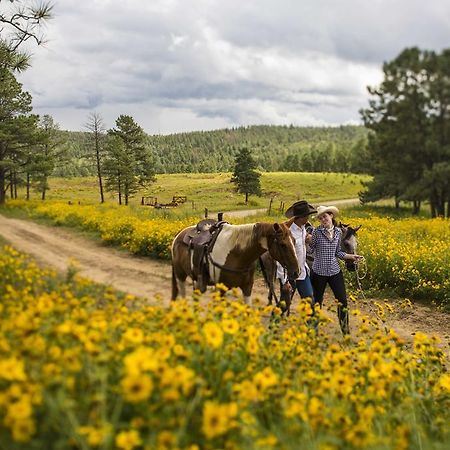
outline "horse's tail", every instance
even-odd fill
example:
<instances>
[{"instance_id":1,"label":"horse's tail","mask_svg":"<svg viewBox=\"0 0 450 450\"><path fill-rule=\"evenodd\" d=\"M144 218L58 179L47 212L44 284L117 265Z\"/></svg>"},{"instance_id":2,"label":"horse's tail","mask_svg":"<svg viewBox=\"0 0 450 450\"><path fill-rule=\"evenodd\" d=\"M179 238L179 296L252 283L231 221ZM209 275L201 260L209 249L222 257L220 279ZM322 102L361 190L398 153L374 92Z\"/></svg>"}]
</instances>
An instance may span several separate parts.
<instances>
[{"instance_id":1,"label":"horse's tail","mask_svg":"<svg viewBox=\"0 0 450 450\"><path fill-rule=\"evenodd\" d=\"M178 286L175 274L175 270L172 264L172 295L171 299L174 300L176 300L177 296L178 296L179 292Z\"/></svg>"}]
</instances>

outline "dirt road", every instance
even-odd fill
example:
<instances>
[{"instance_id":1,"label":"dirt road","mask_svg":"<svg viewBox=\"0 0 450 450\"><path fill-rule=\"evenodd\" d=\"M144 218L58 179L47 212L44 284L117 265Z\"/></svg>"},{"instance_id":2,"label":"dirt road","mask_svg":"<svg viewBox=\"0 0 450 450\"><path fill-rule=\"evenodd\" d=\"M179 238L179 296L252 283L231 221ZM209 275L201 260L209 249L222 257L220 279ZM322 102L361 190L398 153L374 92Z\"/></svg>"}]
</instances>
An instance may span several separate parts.
<instances>
[{"instance_id":1,"label":"dirt road","mask_svg":"<svg viewBox=\"0 0 450 450\"><path fill-rule=\"evenodd\" d=\"M30 254L41 263L55 268L61 272L66 272L69 266L74 263L79 269L79 274L96 282L108 285L131 294L148 298L152 298L157 294L168 297L171 284L171 271L169 263L130 255L129 253L112 248L82 237L74 232L58 227L47 227L29 221L7 218L0 214L0 234L18 250Z\"/></svg>"},{"instance_id":2,"label":"dirt road","mask_svg":"<svg viewBox=\"0 0 450 450\"><path fill-rule=\"evenodd\" d=\"M227 220L231 218L238 218L250 216L260 214L265 214L268 209L266 208L257 208L259 209L241 210L234 211L228 212L224 212L224 219ZM351 199L336 200L324 203L336 206L351 205L356 205L360 203L359 198L353 198ZM217 213L210 212L210 217L216 217Z\"/></svg>"},{"instance_id":3,"label":"dirt road","mask_svg":"<svg viewBox=\"0 0 450 450\"><path fill-rule=\"evenodd\" d=\"M170 301L171 279L170 263L132 255L126 252L111 248L81 236L72 231L63 228L43 226L29 221L9 218L0 215L0 235L18 250L30 254L41 263L53 267L62 272L75 262L81 275L96 282L112 286L116 289L153 300L158 297L157 301L168 305ZM387 326L395 329L402 337L410 339L415 332L420 331L440 337L444 346L448 348L450 342L449 315L430 307L417 304L412 309L388 320ZM260 278L255 282L254 295L266 299L267 291ZM371 308L360 304L351 307L360 306L362 310L371 315ZM331 299L326 297L324 303L331 303Z\"/></svg>"}]
</instances>

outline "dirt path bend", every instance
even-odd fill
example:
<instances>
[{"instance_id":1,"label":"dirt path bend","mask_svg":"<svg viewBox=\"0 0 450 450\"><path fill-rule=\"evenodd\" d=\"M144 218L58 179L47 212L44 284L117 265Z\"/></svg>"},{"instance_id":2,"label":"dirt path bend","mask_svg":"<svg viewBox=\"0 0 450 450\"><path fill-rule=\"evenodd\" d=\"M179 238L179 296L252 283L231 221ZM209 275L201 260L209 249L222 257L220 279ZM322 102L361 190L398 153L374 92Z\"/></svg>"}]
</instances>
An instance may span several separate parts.
<instances>
[{"instance_id":1,"label":"dirt path bend","mask_svg":"<svg viewBox=\"0 0 450 450\"><path fill-rule=\"evenodd\" d=\"M111 286L119 290L138 296L152 298L159 293L165 299L170 296L171 282L171 272L170 263L131 255L125 252L101 244L78 235L74 232L63 228L43 226L30 221L8 218L0 215L0 235L18 250L30 254L41 263L55 268L61 272L65 272L71 264L75 264L79 269L79 274L96 282Z\"/></svg>"},{"instance_id":2,"label":"dirt path bend","mask_svg":"<svg viewBox=\"0 0 450 450\"><path fill-rule=\"evenodd\" d=\"M109 247L81 236L68 229L40 225L30 221L10 218L0 215L0 235L18 250L29 254L45 265L53 267L62 272L66 272L68 267L75 261L81 275L96 282L111 286L116 289L149 299L168 305L170 301L171 283L171 268L169 263L132 255L126 252ZM393 328L404 338L410 339L413 334L419 331L439 336L447 350L450 343L450 315L428 306L416 304L411 310L406 310L399 316L390 318L386 325ZM254 295L266 300L267 290L261 278L255 281ZM371 316L374 309L361 304L350 305L350 308L361 307L362 311ZM325 296L325 305L332 303L332 298ZM350 323L352 328L358 324L353 316ZM334 313L329 316L334 317Z\"/></svg>"}]
</instances>

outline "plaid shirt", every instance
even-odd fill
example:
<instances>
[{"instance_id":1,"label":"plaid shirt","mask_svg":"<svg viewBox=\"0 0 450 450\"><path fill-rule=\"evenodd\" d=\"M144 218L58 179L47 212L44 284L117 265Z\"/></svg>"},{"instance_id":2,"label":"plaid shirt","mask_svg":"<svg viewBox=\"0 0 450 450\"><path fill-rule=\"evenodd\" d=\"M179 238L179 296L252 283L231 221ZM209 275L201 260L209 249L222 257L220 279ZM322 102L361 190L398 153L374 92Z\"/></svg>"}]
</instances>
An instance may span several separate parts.
<instances>
[{"instance_id":1,"label":"plaid shirt","mask_svg":"<svg viewBox=\"0 0 450 450\"><path fill-rule=\"evenodd\" d=\"M313 232L311 241L309 245L309 253L314 254L314 261L312 269L314 273L323 276L333 276L341 271L337 258L344 259L346 253L341 250L340 245L341 236L342 232L340 228L336 227L334 229L334 236L331 241L327 236L327 230L322 226L318 226Z\"/></svg>"}]
</instances>

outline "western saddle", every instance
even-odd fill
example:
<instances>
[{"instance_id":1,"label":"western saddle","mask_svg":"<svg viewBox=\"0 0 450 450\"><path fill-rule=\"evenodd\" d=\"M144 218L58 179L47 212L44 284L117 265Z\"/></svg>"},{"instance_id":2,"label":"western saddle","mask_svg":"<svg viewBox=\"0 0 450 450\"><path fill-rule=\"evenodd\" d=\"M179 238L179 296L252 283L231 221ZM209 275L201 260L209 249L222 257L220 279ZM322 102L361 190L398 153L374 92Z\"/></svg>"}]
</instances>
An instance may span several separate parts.
<instances>
[{"instance_id":1,"label":"western saddle","mask_svg":"<svg viewBox=\"0 0 450 450\"><path fill-rule=\"evenodd\" d=\"M226 221L222 220L223 213L218 213L218 220L212 219L204 219L197 223L194 229L184 236L183 241L189 247L191 263L192 277L194 281L194 287L202 292L205 292L210 280L208 255L209 255L222 228Z\"/></svg>"}]
</instances>

